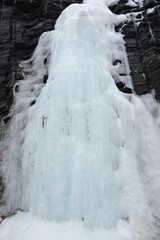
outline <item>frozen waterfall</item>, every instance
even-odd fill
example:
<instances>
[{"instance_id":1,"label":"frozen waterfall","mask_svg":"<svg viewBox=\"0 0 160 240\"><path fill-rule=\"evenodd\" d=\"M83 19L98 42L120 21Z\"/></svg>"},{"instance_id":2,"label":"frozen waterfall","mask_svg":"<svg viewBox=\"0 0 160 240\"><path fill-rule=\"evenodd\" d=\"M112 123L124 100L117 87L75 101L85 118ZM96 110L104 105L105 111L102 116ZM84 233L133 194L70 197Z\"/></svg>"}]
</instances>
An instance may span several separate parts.
<instances>
[{"instance_id":1,"label":"frozen waterfall","mask_svg":"<svg viewBox=\"0 0 160 240\"><path fill-rule=\"evenodd\" d=\"M5 204L1 211L5 213L13 212L17 209L21 209L42 221L56 224L60 223L62 227L65 222L80 223L90 230L101 230L116 227L118 222L122 219L136 218L141 222L154 222L154 216L159 217L160 201L157 197L158 185L160 170L159 156L160 128L150 110L146 106L147 100L153 103L157 110L158 107L150 95L140 98L134 95L125 94L119 91L115 84L116 79L112 79L120 69L129 75L129 71L123 38L121 34L115 32L114 27L125 20L125 16L116 16L104 5L105 1L86 1L82 4L73 4L63 11L56 24L55 30L42 35L36 50L31 60L22 63L23 67L27 69L29 61L33 62L33 73L26 75L25 79L20 82L20 92L15 94L15 103L13 108L14 116L11 124L8 143L11 144L11 148L6 150L5 155L6 160L3 166L6 186L4 198ZM48 71L48 79L45 87L39 79L41 75L46 73ZM35 104L29 108L29 101L34 100L33 91L29 90L32 86L35 90L37 97ZM129 236L121 238L116 235L109 239L133 239ZM131 86L130 76L124 78L125 84ZM6 224L1 231L4 240L11 240L4 235ZM113 66L113 62L117 59L121 59L123 63ZM48 69L44 65L44 55L49 63ZM77 239L90 239L83 236ZM91 239L96 239L95 235Z\"/></svg>"}]
</instances>

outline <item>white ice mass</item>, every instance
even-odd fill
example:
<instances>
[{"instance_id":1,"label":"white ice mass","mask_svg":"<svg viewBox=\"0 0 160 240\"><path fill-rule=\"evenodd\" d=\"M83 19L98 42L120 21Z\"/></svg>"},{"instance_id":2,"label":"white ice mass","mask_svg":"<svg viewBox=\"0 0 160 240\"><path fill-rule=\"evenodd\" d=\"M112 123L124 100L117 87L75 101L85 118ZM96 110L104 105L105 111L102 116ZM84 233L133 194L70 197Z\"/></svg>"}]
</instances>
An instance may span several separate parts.
<instances>
[{"instance_id":1,"label":"white ice mass","mask_svg":"<svg viewBox=\"0 0 160 240\"><path fill-rule=\"evenodd\" d=\"M119 91L115 84L121 71L127 74L124 79L119 79L127 85L131 86L129 70L123 37L120 33L116 33L114 29L116 25L126 20L125 15L116 16L105 6L108 1L97 1L87 0L82 4L73 4L63 11L56 24L55 30L43 34L31 59L21 64L24 70L25 79L19 82L20 91L15 93L15 101L12 111L13 117L11 125L6 137L8 146L4 151L4 158L3 171L6 186L4 198L4 206L0 209L3 215L22 209L16 215L7 218L0 224L0 240L48 240L52 239L61 240L73 239L82 240L151 240L153 236L158 240L158 232L156 225L160 216L160 200L159 196L160 184L160 148L159 107L150 94L140 98L134 94L125 94ZM45 86L42 82L42 77L48 73L48 80ZM122 63L114 66L113 62L119 58ZM45 57L49 63L48 70L44 63ZM36 103L29 108L30 103L34 101L37 96ZM148 108L151 103L153 108Z\"/></svg>"}]
</instances>

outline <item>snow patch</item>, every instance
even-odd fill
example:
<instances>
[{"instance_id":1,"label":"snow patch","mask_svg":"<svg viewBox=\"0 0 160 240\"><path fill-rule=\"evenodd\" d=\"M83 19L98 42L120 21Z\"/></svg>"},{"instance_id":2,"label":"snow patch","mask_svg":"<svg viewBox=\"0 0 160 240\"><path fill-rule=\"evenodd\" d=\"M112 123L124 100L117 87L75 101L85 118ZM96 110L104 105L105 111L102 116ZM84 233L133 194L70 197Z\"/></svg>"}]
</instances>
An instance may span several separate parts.
<instances>
[{"instance_id":1,"label":"snow patch","mask_svg":"<svg viewBox=\"0 0 160 240\"><path fill-rule=\"evenodd\" d=\"M29 213L19 213L16 215L4 220L0 226L0 240L44 240L74 240L72 239L81 240L107 240L105 239L114 240L146 240L157 239L157 228L153 225L147 228L146 224L142 222L137 219L131 217L130 220L120 220L115 228L108 230L103 230L91 231L84 228L82 223L69 222L65 222L60 224L55 222L46 222L31 216Z\"/></svg>"}]
</instances>

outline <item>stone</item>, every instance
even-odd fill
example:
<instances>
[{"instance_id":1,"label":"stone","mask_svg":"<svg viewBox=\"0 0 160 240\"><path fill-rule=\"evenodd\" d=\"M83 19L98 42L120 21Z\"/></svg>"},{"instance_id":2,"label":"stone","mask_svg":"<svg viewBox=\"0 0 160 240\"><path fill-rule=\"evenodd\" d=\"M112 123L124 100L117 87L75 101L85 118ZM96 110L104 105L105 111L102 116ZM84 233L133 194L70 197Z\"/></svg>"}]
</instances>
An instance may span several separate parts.
<instances>
[{"instance_id":1,"label":"stone","mask_svg":"<svg viewBox=\"0 0 160 240\"><path fill-rule=\"evenodd\" d=\"M36 102L36 100L33 100L30 104L30 106L33 106Z\"/></svg>"},{"instance_id":2,"label":"stone","mask_svg":"<svg viewBox=\"0 0 160 240\"><path fill-rule=\"evenodd\" d=\"M47 73L45 76L44 74L43 81L44 84L47 83L48 77Z\"/></svg>"},{"instance_id":3,"label":"stone","mask_svg":"<svg viewBox=\"0 0 160 240\"><path fill-rule=\"evenodd\" d=\"M132 89L128 88L130 87L124 86L126 85L122 82L117 82L116 85L120 91L121 91L125 93L131 94L132 93Z\"/></svg>"},{"instance_id":4,"label":"stone","mask_svg":"<svg viewBox=\"0 0 160 240\"><path fill-rule=\"evenodd\" d=\"M16 85L15 88L15 92L18 93L19 91L19 85Z\"/></svg>"},{"instance_id":5,"label":"stone","mask_svg":"<svg viewBox=\"0 0 160 240\"><path fill-rule=\"evenodd\" d=\"M3 118L4 125L5 124L7 124L11 118L10 116Z\"/></svg>"}]
</instances>

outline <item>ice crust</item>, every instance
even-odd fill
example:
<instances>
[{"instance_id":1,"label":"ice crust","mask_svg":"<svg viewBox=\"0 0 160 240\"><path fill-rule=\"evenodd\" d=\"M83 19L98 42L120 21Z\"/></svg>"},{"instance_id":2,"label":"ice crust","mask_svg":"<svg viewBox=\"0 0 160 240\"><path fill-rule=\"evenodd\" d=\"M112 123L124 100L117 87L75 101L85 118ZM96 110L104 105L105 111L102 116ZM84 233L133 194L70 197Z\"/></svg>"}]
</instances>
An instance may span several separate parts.
<instances>
[{"instance_id":1,"label":"ice crust","mask_svg":"<svg viewBox=\"0 0 160 240\"><path fill-rule=\"evenodd\" d=\"M73 4L63 11L56 24L55 30L42 35L37 48L32 58L28 61L21 63L24 70L25 79L20 82L20 91L15 94L15 103L13 107L13 118L7 140L12 147L5 152L3 169L6 185L4 199L6 203L1 209L2 214L21 209L40 219L45 226L54 222L54 227L58 222L63 229L63 222L73 222L79 224L87 229L99 231L104 229L115 228L120 219L128 219L132 216L137 218L141 222L149 223L155 221L154 216L160 218L160 202L158 196L160 177L160 150L159 146L160 138L160 132L158 119L159 113L159 107L150 94L145 97L139 98L134 94L130 95L121 93L115 85L116 77L119 70L124 71L129 75L129 68L122 35L114 31L114 26L126 20L124 15L116 16L102 3L85 1L85 4ZM3 240L10 240L9 234L3 235L8 228L15 227L10 219L1 229ZM120 235L115 235L112 239L119 240L133 239L129 236L120 238ZM20 214L14 217L17 222L19 217L27 221L28 215ZM45 86L42 82L42 76L48 72L48 80ZM122 64L113 66L113 62L118 59L122 59ZM90 230L83 230L80 239L91 239L82 235ZM35 104L29 108L30 102L37 97ZM49 63L48 71L44 63L45 57ZM127 85L132 85L129 77L125 79ZM154 105L154 109L147 108L150 103ZM23 239L22 235L14 240ZM62 236L57 239L66 239Z\"/></svg>"}]
</instances>

